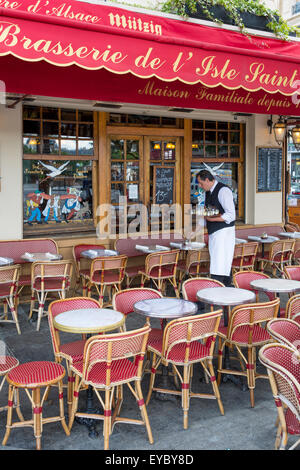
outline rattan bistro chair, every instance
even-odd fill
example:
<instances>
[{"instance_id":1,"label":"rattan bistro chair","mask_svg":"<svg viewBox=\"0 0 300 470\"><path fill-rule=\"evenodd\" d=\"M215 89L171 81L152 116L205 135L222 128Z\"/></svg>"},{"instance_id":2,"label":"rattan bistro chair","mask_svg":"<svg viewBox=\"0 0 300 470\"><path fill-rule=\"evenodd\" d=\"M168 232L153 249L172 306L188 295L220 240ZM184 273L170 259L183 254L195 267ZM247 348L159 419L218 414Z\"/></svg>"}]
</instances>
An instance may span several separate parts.
<instances>
[{"instance_id":1,"label":"rattan bistro chair","mask_svg":"<svg viewBox=\"0 0 300 470\"><path fill-rule=\"evenodd\" d=\"M232 266L232 270L233 274L236 272L246 270L253 270L255 264L258 247L258 242L251 242L247 243L243 243L235 245L234 253L233 257Z\"/></svg>"},{"instance_id":2,"label":"rattan bistro chair","mask_svg":"<svg viewBox=\"0 0 300 470\"><path fill-rule=\"evenodd\" d=\"M295 242L293 256L293 262L297 265L299 265L300 263L300 240L298 239L296 239Z\"/></svg>"},{"instance_id":3,"label":"rattan bistro chair","mask_svg":"<svg viewBox=\"0 0 300 470\"><path fill-rule=\"evenodd\" d=\"M209 274L209 270L210 258L208 248L204 248L200 250L190 250L188 251L185 259L179 261L178 264L179 282L181 283L185 277L189 278L193 277L197 277Z\"/></svg>"},{"instance_id":4,"label":"rattan bistro chair","mask_svg":"<svg viewBox=\"0 0 300 470\"><path fill-rule=\"evenodd\" d=\"M94 287L98 293L100 306L104 307L104 295L107 288L117 291L121 290L121 286L125 276L125 271L128 257L125 255L116 255L118 256L101 257L93 259L90 269L90 273L87 277L88 297L91 297L92 293L92 288ZM111 305L111 299L109 299L108 303L105 304L106 306Z\"/></svg>"},{"instance_id":5,"label":"rattan bistro chair","mask_svg":"<svg viewBox=\"0 0 300 470\"><path fill-rule=\"evenodd\" d=\"M62 380L65 374L65 369L61 365L54 362L44 361L38 361L21 364L13 368L6 376L7 380L9 384L6 432L2 444L5 447L12 428L29 427L33 427L37 450L41 450L41 438L44 424L60 421L67 436L70 434L65 421L63 398L63 387ZM18 422L12 422L13 404L13 399L15 390L24 389L30 400L32 407L32 418L28 420L22 420ZM49 387L56 384L58 385L59 399L59 415L50 417L43 418L42 413L42 409L45 398L48 393ZM41 387L46 387L44 394L41 399Z\"/></svg>"},{"instance_id":6,"label":"rattan bistro chair","mask_svg":"<svg viewBox=\"0 0 300 470\"><path fill-rule=\"evenodd\" d=\"M273 339L274 339L280 343L288 346L300 352L300 324L290 319L285 319L287 318L281 319L276 318L268 322L267 326L267 330Z\"/></svg>"},{"instance_id":7,"label":"rattan bistro chair","mask_svg":"<svg viewBox=\"0 0 300 470\"><path fill-rule=\"evenodd\" d=\"M287 444L289 435L300 435L300 357L299 353L295 353L295 350L285 345L276 343L277 344L269 344L262 347L259 352L259 360L267 369L268 375L278 415L278 425L275 443L275 449L285 450ZM300 438L288 449L291 450L297 447L300 442Z\"/></svg>"},{"instance_id":8,"label":"rattan bistro chair","mask_svg":"<svg viewBox=\"0 0 300 470\"><path fill-rule=\"evenodd\" d=\"M292 296L288 301L286 308L286 318L291 319L300 324L300 293L296 295Z\"/></svg>"},{"instance_id":9,"label":"rattan bistro chair","mask_svg":"<svg viewBox=\"0 0 300 470\"><path fill-rule=\"evenodd\" d=\"M31 282L32 294L29 318L31 318L34 311L38 311L37 326L37 332L39 329L42 316L45 314L44 309L45 303L49 294L57 294L59 298L64 299L71 285L71 282L73 270L73 261L69 260L58 260L60 261L40 262L33 262L31 270ZM34 309L34 305L36 300L35 295L39 304L39 309Z\"/></svg>"},{"instance_id":10,"label":"rattan bistro chair","mask_svg":"<svg viewBox=\"0 0 300 470\"><path fill-rule=\"evenodd\" d=\"M57 315L66 311L90 308L100 308L100 304L97 300L85 297L78 297L74 298L71 298L53 301L49 306L48 311L48 320L52 343L55 360L57 363L61 363L63 359L66 361L66 365L68 377L67 394L67 400L69 411L69 417L71 413L73 392L74 380L74 376L70 367L74 362L83 361L83 355L86 339L84 334L81 338L74 341L61 343L59 330L55 328L53 321Z\"/></svg>"},{"instance_id":11,"label":"rattan bistro chair","mask_svg":"<svg viewBox=\"0 0 300 470\"><path fill-rule=\"evenodd\" d=\"M182 288L182 294L184 299L193 302L198 302L197 292L202 289L218 287L225 287L224 284L217 280L212 279L203 277L199 277L195 278L188 279L183 283ZM211 310L215 309L211 305Z\"/></svg>"},{"instance_id":12,"label":"rattan bistro chair","mask_svg":"<svg viewBox=\"0 0 300 470\"><path fill-rule=\"evenodd\" d=\"M286 278L292 280L296 280L300 281L300 266L298 265L286 265L284 268L284 273Z\"/></svg>"},{"instance_id":13,"label":"rattan bistro chair","mask_svg":"<svg viewBox=\"0 0 300 470\"><path fill-rule=\"evenodd\" d=\"M179 297L179 293L176 278L178 261L180 250L171 250L167 251L152 253L147 255L145 262L145 271L140 271L141 277L141 287L144 287L145 282L151 280L159 291L162 292L164 285L168 280L173 287L175 291L176 297Z\"/></svg>"},{"instance_id":14,"label":"rattan bistro chair","mask_svg":"<svg viewBox=\"0 0 300 470\"><path fill-rule=\"evenodd\" d=\"M188 419L189 401L192 397L216 399L222 416L224 411L212 363L214 347L219 324L222 314L222 310L218 310L213 312L176 319L168 323L165 328L163 337L161 341L152 343L149 338L148 348L153 354L151 373L149 388L146 404L150 401L152 390L181 396L183 412L183 423L184 429L188 429ZM166 364L171 363L181 383L181 391L157 388L153 388L157 369L162 362ZM203 367L205 372L210 379L213 389L213 394L195 393L191 391L192 372L193 364L200 363ZM184 367L181 374L179 370L180 366ZM203 345L200 341L204 341Z\"/></svg>"},{"instance_id":15,"label":"rattan bistro chair","mask_svg":"<svg viewBox=\"0 0 300 470\"><path fill-rule=\"evenodd\" d=\"M78 244L73 247L73 256L75 267L76 278L76 282L75 291L79 288L80 284L82 285L82 293L85 297L87 293L87 276L89 275L90 269L83 266L83 261L81 257L81 253L86 250L93 249L105 249L105 245L93 244Z\"/></svg>"},{"instance_id":16,"label":"rattan bistro chair","mask_svg":"<svg viewBox=\"0 0 300 470\"><path fill-rule=\"evenodd\" d=\"M85 417L104 420L104 450L109 449L109 438L115 423L122 422L145 425L150 443L154 443L141 388L141 382L143 363L150 328L148 325L140 329L127 332L92 337L86 341L83 361L74 363L71 367L75 375L74 394L72 412L69 425L71 431L75 416ZM91 385L104 410L104 415L84 413L77 413L78 401L78 392L82 385ZM142 420L138 420L119 416L123 399L123 384L127 384L134 396L140 409ZM115 388L117 397L115 403L113 411L112 404ZM100 390L105 393L104 400L100 394ZM134 388L130 385L134 382Z\"/></svg>"},{"instance_id":17,"label":"rattan bistro chair","mask_svg":"<svg viewBox=\"0 0 300 470\"><path fill-rule=\"evenodd\" d=\"M270 302L247 304L235 307L232 311L230 315L228 327L220 327L218 333L221 339L221 344L219 349L218 368L218 384L220 384L221 378L221 374L228 374L239 375L247 377L248 386L250 393L250 397L251 407L254 407L254 391L256 378L267 378L267 376L256 373L256 362L255 358L256 348L261 346L271 341L270 335L262 325L277 316L279 307L280 299L277 298ZM223 351L225 346L234 347L237 351L239 357L241 361L242 371L222 368ZM242 348L247 349L247 356L242 352ZM243 365L246 364L246 372Z\"/></svg>"},{"instance_id":18,"label":"rattan bistro chair","mask_svg":"<svg viewBox=\"0 0 300 470\"><path fill-rule=\"evenodd\" d=\"M0 300L3 304L4 313L0 317L0 322L6 322L15 323L17 330L18 334L21 334L18 318L17 309L18 309L16 300L17 296L18 282L20 270L20 265L14 265L12 266L8 266L0 267ZM8 319L7 308L9 308L12 316L12 320Z\"/></svg>"},{"instance_id":19,"label":"rattan bistro chair","mask_svg":"<svg viewBox=\"0 0 300 470\"><path fill-rule=\"evenodd\" d=\"M294 250L295 240L290 239L286 239L273 242L270 247L270 251L263 257L258 257L258 261L260 265L260 270L264 271L265 268L269 267L272 271L273 276L275 276L277 271L279 271L280 275L284 275L284 266L290 264L293 254Z\"/></svg>"}]
</instances>

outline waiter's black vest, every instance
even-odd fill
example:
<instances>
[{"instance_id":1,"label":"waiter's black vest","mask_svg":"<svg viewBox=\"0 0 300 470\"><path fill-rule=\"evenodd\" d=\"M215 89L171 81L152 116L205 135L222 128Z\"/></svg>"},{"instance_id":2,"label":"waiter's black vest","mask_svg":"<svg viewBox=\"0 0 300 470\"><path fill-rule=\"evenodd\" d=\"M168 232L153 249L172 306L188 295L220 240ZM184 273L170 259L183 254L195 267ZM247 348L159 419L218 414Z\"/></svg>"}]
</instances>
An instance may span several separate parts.
<instances>
[{"instance_id":1,"label":"waiter's black vest","mask_svg":"<svg viewBox=\"0 0 300 470\"><path fill-rule=\"evenodd\" d=\"M212 206L218 209L221 216L225 212L222 206L219 201L218 196L220 189L227 186L220 182L219 181L212 192L208 191L206 192L205 199L205 207ZM215 232L224 228L230 227L235 225L235 221L233 221L228 224L225 222L211 222L207 221L207 230L209 235Z\"/></svg>"}]
</instances>

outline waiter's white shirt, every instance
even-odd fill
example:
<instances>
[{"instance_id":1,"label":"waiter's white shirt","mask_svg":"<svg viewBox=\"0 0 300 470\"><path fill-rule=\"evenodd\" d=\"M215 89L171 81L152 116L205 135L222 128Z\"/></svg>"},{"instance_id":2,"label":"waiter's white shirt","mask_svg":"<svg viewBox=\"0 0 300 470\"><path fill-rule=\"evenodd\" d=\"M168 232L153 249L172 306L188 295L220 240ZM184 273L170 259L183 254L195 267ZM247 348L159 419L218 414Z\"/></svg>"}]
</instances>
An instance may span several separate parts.
<instances>
[{"instance_id":1,"label":"waiter's white shirt","mask_svg":"<svg viewBox=\"0 0 300 470\"><path fill-rule=\"evenodd\" d=\"M230 276L235 244L235 229L234 225L229 227L225 227L209 235L210 268L210 274L225 276ZM236 219L235 209L232 192L227 186L220 189L218 195L218 199L224 210L222 217L227 225ZM215 182L210 191L212 193L218 182L216 179Z\"/></svg>"}]
</instances>

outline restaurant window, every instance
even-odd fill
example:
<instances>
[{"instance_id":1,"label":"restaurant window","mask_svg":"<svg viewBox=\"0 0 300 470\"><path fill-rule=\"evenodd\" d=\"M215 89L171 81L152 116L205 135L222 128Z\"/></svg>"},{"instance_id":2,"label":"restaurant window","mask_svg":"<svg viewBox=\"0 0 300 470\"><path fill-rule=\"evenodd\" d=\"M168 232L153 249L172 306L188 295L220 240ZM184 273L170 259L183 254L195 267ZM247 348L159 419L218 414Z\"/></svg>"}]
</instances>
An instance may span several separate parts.
<instances>
[{"instance_id":1,"label":"restaurant window","mask_svg":"<svg viewBox=\"0 0 300 470\"><path fill-rule=\"evenodd\" d=\"M96 175L96 157L94 134L94 117L93 112L79 110L45 107L23 106L23 193L24 215L24 235L36 235L53 234L69 230L77 232L94 230L93 213L93 174Z\"/></svg>"},{"instance_id":2,"label":"restaurant window","mask_svg":"<svg viewBox=\"0 0 300 470\"><path fill-rule=\"evenodd\" d=\"M232 122L226 122L199 120L192 120L192 152L191 175L191 204L204 204L205 192L199 188L196 180L196 176L199 171L203 169L211 169L217 179L227 185L232 189L234 201L236 209L237 219L242 220L244 217L244 124Z\"/></svg>"},{"instance_id":3,"label":"restaurant window","mask_svg":"<svg viewBox=\"0 0 300 470\"><path fill-rule=\"evenodd\" d=\"M108 125L122 125L127 126L160 127L167 127L178 128L183 126L183 120L177 118L166 116L160 116L138 115L129 114L113 113L109 113L108 120Z\"/></svg>"},{"instance_id":4,"label":"restaurant window","mask_svg":"<svg viewBox=\"0 0 300 470\"><path fill-rule=\"evenodd\" d=\"M288 215L288 220L299 225L300 223L300 163L300 151L296 149L295 145L293 143L292 138L288 135L287 144L287 163L290 177L288 187L287 207Z\"/></svg>"}]
</instances>

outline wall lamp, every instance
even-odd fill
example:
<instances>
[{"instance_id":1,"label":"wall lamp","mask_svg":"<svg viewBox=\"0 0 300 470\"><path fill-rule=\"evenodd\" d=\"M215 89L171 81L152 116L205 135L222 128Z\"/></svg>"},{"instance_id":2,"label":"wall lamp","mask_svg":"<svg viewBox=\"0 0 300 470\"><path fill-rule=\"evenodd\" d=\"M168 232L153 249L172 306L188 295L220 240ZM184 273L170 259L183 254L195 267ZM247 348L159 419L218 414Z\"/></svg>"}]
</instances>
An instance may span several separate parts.
<instances>
[{"instance_id":1,"label":"wall lamp","mask_svg":"<svg viewBox=\"0 0 300 470\"><path fill-rule=\"evenodd\" d=\"M286 136L290 136L296 149L296 150L300 150L300 118L286 117L280 116L279 120L273 125L272 115L267 123L269 127L271 133L273 129L275 139L278 145L282 145L284 141Z\"/></svg>"}]
</instances>

